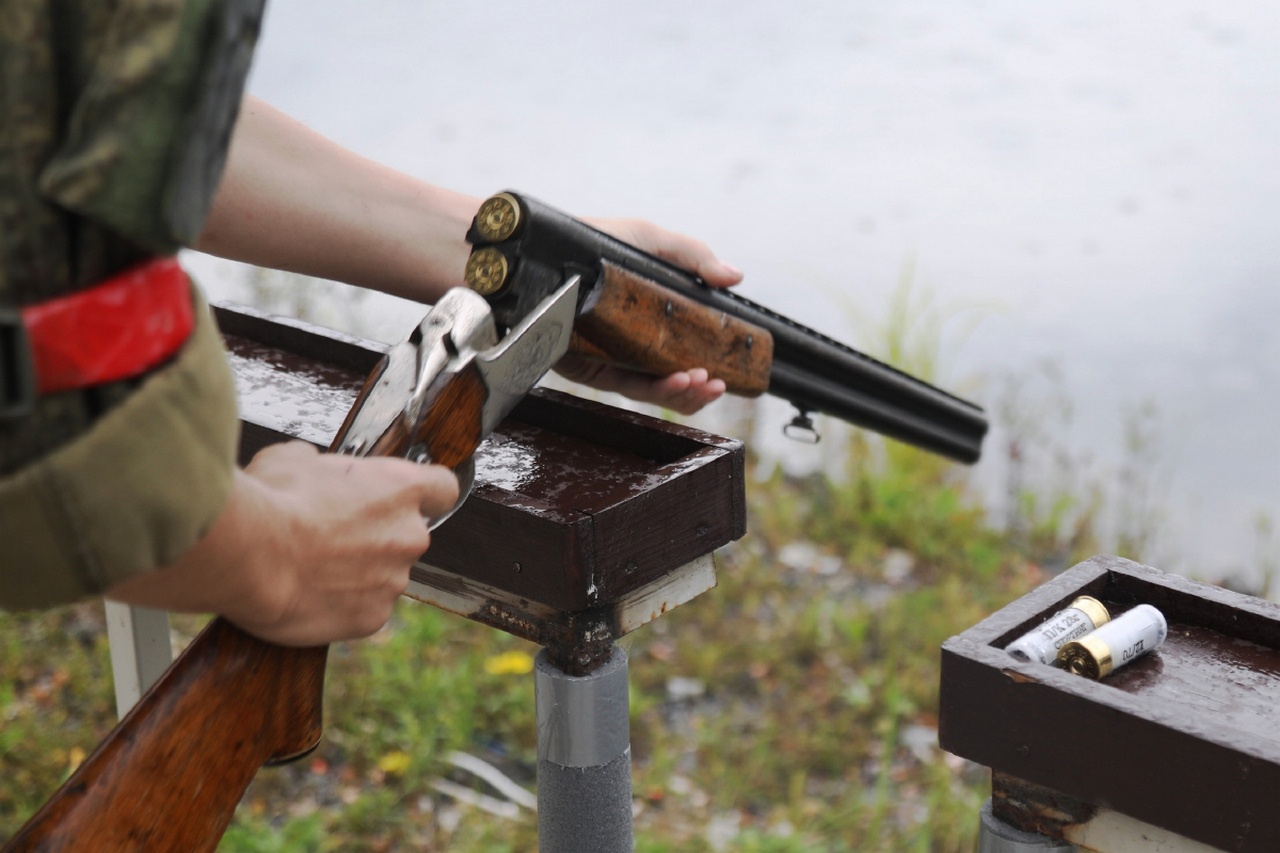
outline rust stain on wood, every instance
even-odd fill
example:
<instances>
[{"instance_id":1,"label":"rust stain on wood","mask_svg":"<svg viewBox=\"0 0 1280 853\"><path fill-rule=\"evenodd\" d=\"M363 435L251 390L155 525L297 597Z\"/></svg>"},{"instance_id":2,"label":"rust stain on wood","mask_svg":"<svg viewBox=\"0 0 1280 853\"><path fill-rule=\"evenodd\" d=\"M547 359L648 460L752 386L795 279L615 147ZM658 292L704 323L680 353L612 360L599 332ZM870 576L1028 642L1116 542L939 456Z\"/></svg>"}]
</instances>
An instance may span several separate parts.
<instances>
[{"instance_id":1,"label":"rust stain on wood","mask_svg":"<svg viewBox=\"0 0 1280 853\"><path fill-rule=\"evenodd\" d=\"M1020 683L1039 683L1040 679L1036 678L1029 674L1011 669L1005 669L1001 672L1011 680Z\"/></svg>"},{"instance_id":2,"label":"rust stain on wood","mask_svg":"<svg viewBox=\"0 0 1280 853\"><path fill-rule=\"evenodd\" d=\"M992 771L992 813L1001 820L1023 831L1034 832L1060 839L1067 837L1071 826L1087 824L1097 814L1097 807L1052 790L1003 773Z\"/></svg>"}]
</instances>

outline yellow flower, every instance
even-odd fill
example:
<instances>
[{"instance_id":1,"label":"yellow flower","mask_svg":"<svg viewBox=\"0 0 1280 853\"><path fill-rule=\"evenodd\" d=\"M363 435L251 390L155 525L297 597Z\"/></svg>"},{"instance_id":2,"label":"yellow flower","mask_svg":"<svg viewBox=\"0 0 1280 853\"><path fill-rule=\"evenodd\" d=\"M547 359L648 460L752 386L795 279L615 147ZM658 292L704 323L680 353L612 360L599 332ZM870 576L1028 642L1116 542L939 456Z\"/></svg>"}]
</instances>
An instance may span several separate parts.
<instances>
[{"instance_id":1,"label":"yellow flower","mask_svg":"<svg viewBox=\"0 0 1280 853\"><path fill-rule=\"evenodd\" d=\"M388 775L393 775L397 776L402 775L408 770L412 762L410 756L404 752L396 750L388 753L381 757L377 763L378 768Z\"/></svg>"},{"instance_id":2,"label":"yellow flower","mask_svg":"<svg viewBox=\"0 0 1280 853\"><path fill-rule=\"evenodd\" d=\"M523 675L532 672L534 665L534 658L524 651L510 651L487 659L484 663L484 671L491 675Z\"/></svg>"}]
</instances>

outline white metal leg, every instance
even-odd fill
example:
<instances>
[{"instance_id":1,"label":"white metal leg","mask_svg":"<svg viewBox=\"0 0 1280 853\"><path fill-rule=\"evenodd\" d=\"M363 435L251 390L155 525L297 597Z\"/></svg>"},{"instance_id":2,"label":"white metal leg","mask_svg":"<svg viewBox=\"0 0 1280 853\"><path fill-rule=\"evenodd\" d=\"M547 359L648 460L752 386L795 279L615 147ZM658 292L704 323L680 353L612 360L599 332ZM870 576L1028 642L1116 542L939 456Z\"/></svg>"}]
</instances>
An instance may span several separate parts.
<instances>
[{"instance_id":1,"label":"white metal leg","mask_svg":"<svg viewBox=\"0 0 1280 853\"><path fill-rule=\"evenodd\" d=\"M172 662L172 655L167 612L106 600L105 608L118 714L122 718L147 688L159 678Z\"/></svg>"}]
</instances>

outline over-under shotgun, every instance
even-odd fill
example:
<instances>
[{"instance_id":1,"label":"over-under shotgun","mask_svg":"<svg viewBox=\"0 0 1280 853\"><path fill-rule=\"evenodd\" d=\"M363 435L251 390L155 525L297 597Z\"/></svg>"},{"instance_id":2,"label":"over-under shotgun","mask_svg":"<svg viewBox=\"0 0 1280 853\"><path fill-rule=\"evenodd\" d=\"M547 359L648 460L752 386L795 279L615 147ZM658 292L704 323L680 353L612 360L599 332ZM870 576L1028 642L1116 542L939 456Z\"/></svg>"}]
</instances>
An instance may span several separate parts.
<instances>
[{"instance_id":1,"label":"over-under shotgun","mask_svg":"<svg viewBox=\"0 0 1280 853\"><path fill-rule=\"evenodd\" d=\"M977 460L987 425L982 410L728 291L709 288L694 276L525 196L503 192L484 203L467 236L474 246L465 277L472 292L456 288L375 368L330 449L338 453L395 455L449 465L466 481L468 460L483 439L567 350L660 375L695 366L705 367L739 395L775 394L797 406L797 424L807 424L809 412L823 412L967 463ZM216 618L62 787L0 852L73 851L184 853L215 850L251 777L265 764L289 760L312 750L320 738L322 687L327 648L286 648L263 642Z\"/></svg>"},{"instance_id":2,"label":"over-under shotgun","mask_svg":"<svg viewBox=\"0 0 1280 853\"><path fill-rule=\"evenodd\" d=\"M697 276L638 249L530 197L510 191L492 196L482 205L467 236L473 247L466 274L467 285L488 298L499 326L512 326L570 274L582 279L572 351L661 376L699 365L725 381L731 393L753 397L765 392L792 402L798 411L796 425L807 425L811 412L821 412L966 463L977 461L988 424L982 409L855 350L728 290L708 287Z\"/></svg>"}]
</instances>

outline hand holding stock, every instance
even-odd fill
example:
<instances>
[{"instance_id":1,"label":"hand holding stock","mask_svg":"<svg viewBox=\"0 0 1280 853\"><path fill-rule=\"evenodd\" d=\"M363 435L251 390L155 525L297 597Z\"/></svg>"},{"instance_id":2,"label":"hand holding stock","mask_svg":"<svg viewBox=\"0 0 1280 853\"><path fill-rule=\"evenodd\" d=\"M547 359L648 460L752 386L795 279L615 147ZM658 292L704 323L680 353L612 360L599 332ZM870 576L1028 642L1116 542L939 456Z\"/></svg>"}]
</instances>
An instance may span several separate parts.
<instances>
[{"instance_id":1,"label":"hand holding stock","mask_svg":"<svg viewBox=\"0 0 1280 853\"><path fill-rule=\"evenodd\" d=\"M45 805L3 849L5 853L91 849L105 853L145 850L155 853L214 851L248 783L262 764L288 760L314 749L320 737L325 646L291 647L264 642L217 617ZM570 281L521 324L498 341L483 299L460 290L442 300L410 339L395 350L372 375L330 449L342 454L396 454L458 467L511 408L566 351L577 281ZM316 461L309 450L283 448L262 464ZM488 332L477 337L461 332L468 324L453 322L468 310ZM362 461L335 455L320 462L334 470ZM272 470L266 480L288 479L288 472ZM425 509L439 508L438 494ZM420 535L425 528L419 515L415 523Z\"/></svg>"},{"instance_id":2,"label":"hand holding stock","mask_svg":"<svg viewBox=\"0 0 1280 853\"><path fill-rule=\"evenodd\" d=\"M556 372L570 380L601 390L619 393L635 401L654 404L684 414L693 414L722 396L728 388L722 378L712 376L704 366L687 364L662 377L630 369L571 350L556 367ZM592 219L583 220L603 232L650 253L680 268L693 271L710 287L729 287L740 283L744 277L741 271L721 261L706 244L639 219Z\"/></svg>"},{"instance_id":3,"label":"hand holding stock","mask_svg":"<svg viewBox=\"0 0 1280 853\"><path fill-rule=\"evenodd\" d=\"M459 492L455 476L441 465L426 466L386 457L357 459L320 453L304 442L290 442L262 449L244 472L249 497L228 510L243 517L227 520L240 528L232 543L223 549L223 558L247 567L245 582L220 588L222 603L210 608L247 632L270 642L295 646L315 645L367 636L386 623L396 600L405 588L412 563L427 549L430 537L423 519L443 516L456 504ZM200 580L202 584L218 584L216 576Z\"/></svg>"}]
</instances>

